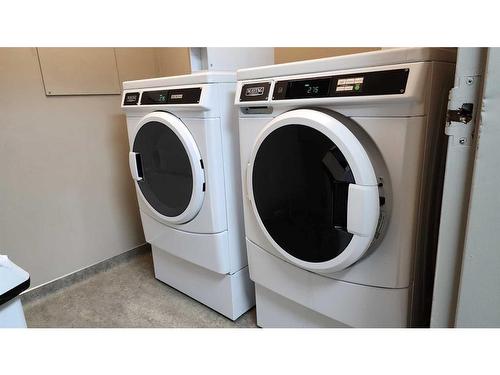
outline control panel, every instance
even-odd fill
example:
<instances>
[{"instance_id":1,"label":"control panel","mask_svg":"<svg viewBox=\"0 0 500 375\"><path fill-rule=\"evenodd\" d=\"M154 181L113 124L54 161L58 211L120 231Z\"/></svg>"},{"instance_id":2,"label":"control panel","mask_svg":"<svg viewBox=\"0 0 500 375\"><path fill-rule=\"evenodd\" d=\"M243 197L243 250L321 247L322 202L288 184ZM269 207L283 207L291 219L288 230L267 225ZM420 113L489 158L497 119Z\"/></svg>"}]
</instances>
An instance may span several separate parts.
<instances>
[{"instance_id":1,"label":"control panel","mask_svg":"<svg viewBox=\"0 0 500 375\"><path fill-rule=\"evenodd\" d=\"M325 77L302 79L296 79L277 81L275 84L272 97L273 100L283 100L313 98L336 97L377 95L385 95L404 94L409 74L409 69L397 69L395 70L376 71L370 72L340 75Z\"/></svg>"},{"instance_id":2,"label":"control panel","mask_svg":"<svg viewBox=\"0 0 500 375\"><path fill-rule=\"evenodd\" d=\"M276 80L273 87L271 81L255 82L243 84L240 93L240 102L266 101L270 99L274 101L300 99L347 97L364 96L391 95L400 95L405 93L409 75L409 68L399 69L385 70L325 76L326 75L316 77ZM269 93L272 88L272 95Z\"/></svg>"},{"instance_id":3,"label":"control panel","mask_svg":"<svg viewBox=\"0 0 500 375\"><path fill-rule=\"evenodd\" d=\"M142 105L161 105L196 104L200 102L202 90L201 86L191 88L168 89L156 90L149 90L141 92L129 92L125 93L123 101L123 106Z\"/></svg>"}]
</instances>

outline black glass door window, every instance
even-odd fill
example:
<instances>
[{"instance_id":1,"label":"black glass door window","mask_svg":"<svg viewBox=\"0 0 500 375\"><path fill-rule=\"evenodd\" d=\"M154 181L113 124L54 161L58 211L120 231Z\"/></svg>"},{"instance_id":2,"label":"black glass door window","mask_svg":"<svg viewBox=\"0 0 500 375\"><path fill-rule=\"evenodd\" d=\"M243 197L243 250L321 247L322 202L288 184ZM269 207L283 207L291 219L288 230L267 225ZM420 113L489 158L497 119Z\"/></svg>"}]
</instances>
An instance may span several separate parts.
<instances>
[{"instance_id":1,"label":"black glass door window","mask_svg":"<svg viewBox=\"0 0 500 375\"><path fill-rule=\"evenodd\" d=\"M323 262L335 258L346 248L353 236L347 232L347 200L349 183L355 183L351 169L344 156L333 142L321 132L303 125L286 125L271 132L261 144L257 152L252 173L254 201L259 215L266 229L276 243L284 250L296 258L310 262Z\"/></svg>"},{"instance_id":2,"label":"black glass door window","mask_svg":"<svg viewBox=\"0 0 500 375\"><path fill-rule=\"evenodd\" d=\"M192 170L188 154L180 139L169 127L159 122L152 121L142 126L136 135L133 146L133 151L139 154L136 159L138 164L138 170L142 172L142 180L137 182L145 198L154 209L164 216L173 217L180 215L188 206L191 199L193 184Z\"/></svg>"}]
</instances>

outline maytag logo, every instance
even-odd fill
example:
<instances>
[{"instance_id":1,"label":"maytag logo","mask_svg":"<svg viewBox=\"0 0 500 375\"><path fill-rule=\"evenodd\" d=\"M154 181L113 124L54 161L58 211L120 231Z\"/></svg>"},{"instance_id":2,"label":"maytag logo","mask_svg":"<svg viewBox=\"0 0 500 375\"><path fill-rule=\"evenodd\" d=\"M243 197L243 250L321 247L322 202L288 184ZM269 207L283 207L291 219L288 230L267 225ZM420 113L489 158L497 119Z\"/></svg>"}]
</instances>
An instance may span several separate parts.
<instances>
[{"instance_id":1,"label":"maytag logo","mask_svg":"<svg viewBox=\"0 0 500 375\"><path fill-rule=\"evenodd\" d=\"M183 94L172 94L171 97L171 99L175 100L176 99L181 99L183 98Z\"/></svg>"},{"instance_id":2,"label":"maytag logo","mask_svg":"<svg viewBox=\"0 0 500 375\"><path fill-rule=\"evenodd\" d=\"M245 95L246 96L258 96L263 95L264 91L264 87L262 86L258 87L254 87L246 88Z\"/></svg>"}]
</instances>

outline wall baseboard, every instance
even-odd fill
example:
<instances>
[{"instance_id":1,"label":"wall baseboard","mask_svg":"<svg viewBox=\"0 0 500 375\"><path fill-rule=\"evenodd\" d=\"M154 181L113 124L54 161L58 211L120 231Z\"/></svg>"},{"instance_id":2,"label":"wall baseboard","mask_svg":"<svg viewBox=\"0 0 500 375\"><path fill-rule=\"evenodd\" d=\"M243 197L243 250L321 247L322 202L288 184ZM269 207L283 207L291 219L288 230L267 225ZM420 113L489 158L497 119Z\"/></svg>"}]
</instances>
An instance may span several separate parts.
<instances>
[{"instance_id":1,"label":"wall baseboard","mask_svg":"<svg viewBox=\"0 0 500 375\"><path fill-rule=\"evenodd\" d=\"M92 276L110 269L133 258L143 254L146 252L151 252L151 248L149 244L146 243L137 247L120 254L74 272L26 291L20 295L23 304L31 303L39 299L68 287L74 284L85 280Z\"/></svg>"}]
</instances>

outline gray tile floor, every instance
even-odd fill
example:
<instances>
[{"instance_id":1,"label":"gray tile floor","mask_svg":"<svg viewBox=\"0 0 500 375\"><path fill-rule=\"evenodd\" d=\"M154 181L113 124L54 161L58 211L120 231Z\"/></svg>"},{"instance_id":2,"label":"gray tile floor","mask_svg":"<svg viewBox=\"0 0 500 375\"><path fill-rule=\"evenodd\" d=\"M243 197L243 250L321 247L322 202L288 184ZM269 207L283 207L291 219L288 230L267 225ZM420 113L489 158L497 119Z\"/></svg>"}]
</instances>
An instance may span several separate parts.
<instances>
[{"instance_id":1,"label":"gray tile floor","mask_svg":"<svg viewBox=\"0 0 500 375\"><path fill-rule=\"evenodd\" d=\"M154 278L152 259L150 251L145 251L108 269L62 289L24 304L25 313L28 327L50 327L54 328L83 327L197 327L219 328L256 327L255 309L251 310L234 322L217 313L209 308Z\"/></svg>"}]
</instances>

